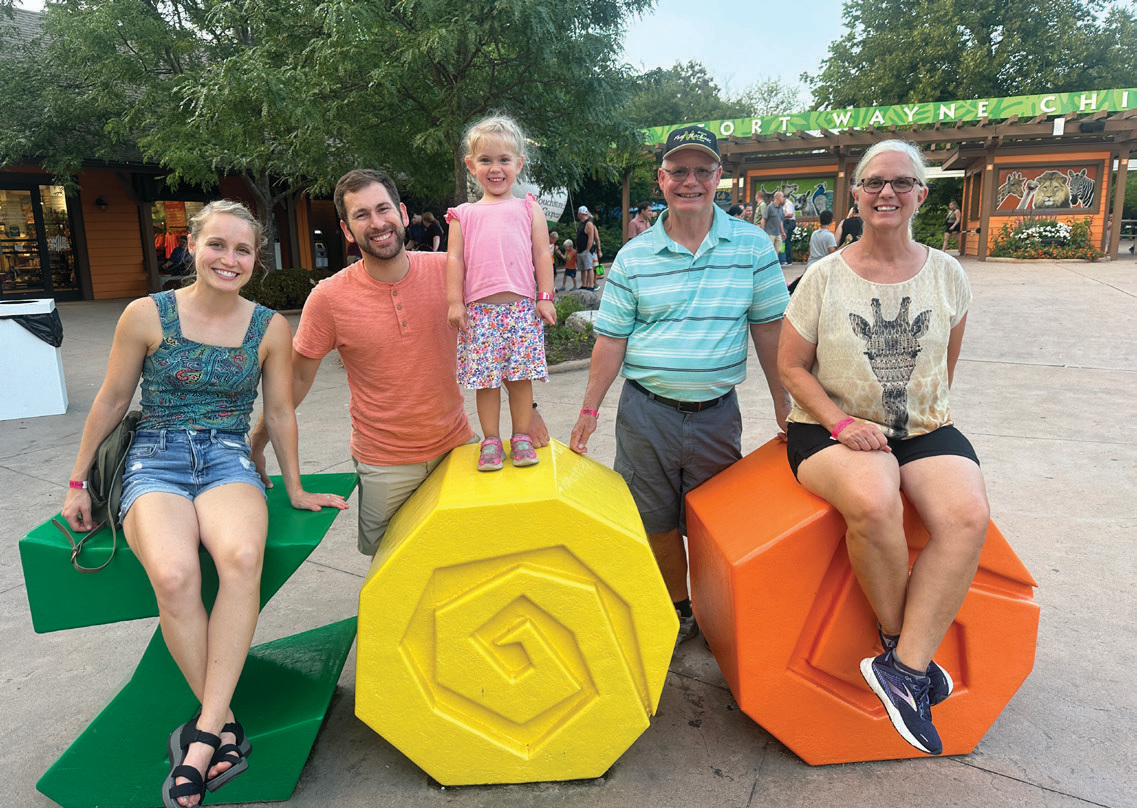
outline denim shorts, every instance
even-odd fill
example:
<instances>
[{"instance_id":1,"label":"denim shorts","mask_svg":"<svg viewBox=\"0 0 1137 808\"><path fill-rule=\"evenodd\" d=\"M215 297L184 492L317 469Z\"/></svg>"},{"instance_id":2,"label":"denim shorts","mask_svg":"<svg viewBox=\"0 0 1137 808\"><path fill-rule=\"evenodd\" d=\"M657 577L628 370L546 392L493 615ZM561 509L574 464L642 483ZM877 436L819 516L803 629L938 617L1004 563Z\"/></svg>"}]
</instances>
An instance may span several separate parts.
<instances>
[{"instance_id":1,"label":"denim shorts","mask_svg":"<svg viewBox=\"0 0 1137 808\"><path fill-rule=\"evenodd\" d=\"M123 520L135 500L144 494L158 492L174 494L192 500L209 489L231 483L246 483L256 486L263 496L266 490L250 457L250 450L243 433L226 431L147 430L138 432L127 456L123 477L123 494L119 517Z\"/></svg>"}]
</instances>

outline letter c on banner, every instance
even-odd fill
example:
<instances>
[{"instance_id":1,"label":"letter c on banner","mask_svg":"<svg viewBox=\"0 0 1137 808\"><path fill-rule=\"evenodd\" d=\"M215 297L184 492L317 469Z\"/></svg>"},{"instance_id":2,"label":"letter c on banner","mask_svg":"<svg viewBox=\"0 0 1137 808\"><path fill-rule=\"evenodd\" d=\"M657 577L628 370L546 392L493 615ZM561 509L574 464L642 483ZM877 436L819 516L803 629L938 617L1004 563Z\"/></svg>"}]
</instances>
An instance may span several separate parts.
<instances>
[{"instance_id":1,"label":"letter c on banner","mask_svg":"<svg viewBox=\"0 0 1137 808\"><path fill-rule=\"evenodd\" d=\"M1047 113L1053 113L1057 112L1057 107L1052 104L1057 99L1053 94L1048 96L1044 96L1040 101L1040 110Z\"/></svg>"}]
</instances>

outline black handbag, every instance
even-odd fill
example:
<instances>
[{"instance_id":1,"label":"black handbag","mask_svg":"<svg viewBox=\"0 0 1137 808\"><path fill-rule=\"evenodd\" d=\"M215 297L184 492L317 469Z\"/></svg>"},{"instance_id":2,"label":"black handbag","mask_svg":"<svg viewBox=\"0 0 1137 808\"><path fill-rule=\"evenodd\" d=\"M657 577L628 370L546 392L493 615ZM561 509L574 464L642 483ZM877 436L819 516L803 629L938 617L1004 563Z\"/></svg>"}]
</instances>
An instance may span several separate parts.
<instances>
[{"instance_id":1,"label":"black handbag","mask_svg":"<svg viewBox=\"0 0 1137 808\"><path fill-rule=\"evenodd\" d=\"M117 547L117 535L120 524L118 517L123 492L123 473L127 456L133 442L142 415L139 410L129 412L104 440L99 444L88 476L87 487L91 502L91 518L97 522L96 527L77 540L68 528L55 518L51 522L67 537L72 548L71 563L78 572L91 573L99 571L106 567L114 557ZM80 564L78 558L85 544L104 527L109 527L112 534L112 547L110 555L104 563L96 567L87 567Z\"/></svg>"}]
</instances>

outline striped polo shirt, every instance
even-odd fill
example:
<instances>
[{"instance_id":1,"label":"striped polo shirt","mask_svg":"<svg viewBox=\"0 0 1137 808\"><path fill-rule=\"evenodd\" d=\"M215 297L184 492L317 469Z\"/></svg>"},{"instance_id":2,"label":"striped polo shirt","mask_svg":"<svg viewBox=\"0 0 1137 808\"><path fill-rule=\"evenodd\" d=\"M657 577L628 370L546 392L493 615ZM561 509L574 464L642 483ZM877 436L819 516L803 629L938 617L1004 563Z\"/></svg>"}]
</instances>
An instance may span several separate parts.
<instances>
[{"instance_id":1,"label":"striped polo shirt","mask_svg":"<svg viewBox=\"0 0 1137 808\"><path fill-rule=\"evenodd\" d=\"M694 255L667 235L664 225L669 213L665 211L650 229L633 239L620 250L612 266L594 328L597 333L628 341L620 375L634 380L658 395L684 401L702 401L723 395L746 378L749 325L781 320L789 298L779 260L767 235L753 225L734 218L715 206L711 228Z\"/></svg>"}]
</instances>

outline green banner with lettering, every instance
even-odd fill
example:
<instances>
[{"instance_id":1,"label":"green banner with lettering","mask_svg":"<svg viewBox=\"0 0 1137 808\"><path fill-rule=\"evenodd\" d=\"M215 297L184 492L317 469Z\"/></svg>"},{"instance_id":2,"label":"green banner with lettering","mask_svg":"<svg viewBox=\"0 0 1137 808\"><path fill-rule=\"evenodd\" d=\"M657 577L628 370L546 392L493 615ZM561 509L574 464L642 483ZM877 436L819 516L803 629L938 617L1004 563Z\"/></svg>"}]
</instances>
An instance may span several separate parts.
<instances>
[{"instance_id":1,"label":"green banner with lettering","mask_svg":"<svg viewBox=\"0 0 1137 808\"><path fill-rule=\"evenodd\" d=\"M697 122L720 137L789 134L801 130L817 132L824 129L836 132L849 129L866 129L870 127L925 125L962 121L1003 120L1016 115L1024 121L1042 115L1088 114L1101 111L1112 113L1137 107L1137 89L1105 90L938 102L780 114L713 121L691 122L647 129L644 138L646 143L662 143L673 128Z\"/></svg>"}]
</instances>

